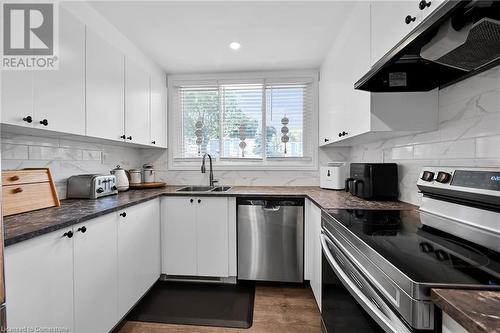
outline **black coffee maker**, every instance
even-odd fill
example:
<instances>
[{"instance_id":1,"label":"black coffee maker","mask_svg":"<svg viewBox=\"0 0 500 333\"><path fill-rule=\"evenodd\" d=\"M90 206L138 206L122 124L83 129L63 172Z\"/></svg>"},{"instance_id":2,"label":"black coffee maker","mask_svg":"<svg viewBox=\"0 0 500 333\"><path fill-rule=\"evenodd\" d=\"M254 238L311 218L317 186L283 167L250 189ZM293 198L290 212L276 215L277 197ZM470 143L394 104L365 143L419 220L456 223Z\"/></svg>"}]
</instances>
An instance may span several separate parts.
<instances>
[{"instance_id":1,"label":"black coffee maker","mask_svg":"<svg viewBox=\"0 0 500 333\"><path fill-rule=\"evenodd\" d=\"M396 163L350 163L350 177L346 179L345 186L345 191L364 199L371 200L397 200L399 192L398 187L398 172Z\"/></svg>"}]
</instances>

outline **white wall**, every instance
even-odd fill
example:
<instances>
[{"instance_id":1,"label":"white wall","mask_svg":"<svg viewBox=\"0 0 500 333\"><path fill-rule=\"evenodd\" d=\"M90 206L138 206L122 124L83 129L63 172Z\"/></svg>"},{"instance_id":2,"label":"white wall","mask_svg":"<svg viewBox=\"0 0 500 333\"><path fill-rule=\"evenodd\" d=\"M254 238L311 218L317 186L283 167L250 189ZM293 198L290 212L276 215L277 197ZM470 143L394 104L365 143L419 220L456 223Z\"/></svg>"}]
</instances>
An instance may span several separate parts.
<instances>
[{"instance_id":1,"label":"white wall","mask_svg":"<svg viewBox=\"0 0 500 333\"><path fill-rule=\"evenodd\" d=\"M437 131L376 142L352 147L350 162L394 162L399 164L400 192L400 200L419 205L422 196L417 192L416 183L420 169L426 165L472 166L491 167L500 167L500 66L490 70L439 91L439 127Z\"/></svg>"}]
</instances>

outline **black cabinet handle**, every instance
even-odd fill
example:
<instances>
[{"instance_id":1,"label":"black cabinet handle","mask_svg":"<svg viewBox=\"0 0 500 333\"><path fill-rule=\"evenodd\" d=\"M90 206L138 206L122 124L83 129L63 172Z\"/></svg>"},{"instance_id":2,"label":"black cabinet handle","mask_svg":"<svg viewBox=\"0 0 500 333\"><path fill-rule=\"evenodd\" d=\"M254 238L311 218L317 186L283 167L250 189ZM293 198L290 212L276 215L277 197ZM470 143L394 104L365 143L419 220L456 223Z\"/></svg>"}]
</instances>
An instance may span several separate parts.
<instances>
[{"instance_id":1,"label":"black cabinet handle","mask_svg":"<svg viewBox=\"0 0 500 333\"><path fill-rule=\"evenodd\" d=\"M150 143L155 144L156 144L156 141L153 141Z\"/></svg>"},{"instance_id":2,"label":"black cabinet handle","mask_svg":"<svg viewBox=\"0 0 500 333\"><path fill-rule=\"evenodd\" d=\"M194 199L190 199L190 203L193 203L194 201Z\"/></svg>"},{"instance_id":3,"label":"black cabinet handle","mask_svg":"<svg viewBox=\"0 0 500 333\"><path fill-rule=\"evenodd\" d=\"M198 199L198 203L200 204L201 203L201 199Z\"/></svg>"},{"instance_id":4,"label":"black cabinet handle","mask_svg":"<svg viewBox=\"0 0 500 333\"><path fill-rule=\"evenodd\" d=\"M415 21L416 19L416 17L412 17L411 15L407 15L405 19L405 23L407 24L411 24L410 23Z\"/></svg>"},{"instance_id":5,"label":"black cabinet handle","mask_svg":"<svg viewBox=\"0 0 500 333\"><path fill-rule=\"evenodd\" d=\"M119 215L123 217L126 217L127 216L126 212L121 213Z\"/></svg>"},{"instance_id":6,"label":"black cabinet handle","mask_svg":"<svg viewBox=\"0 0 500 333\"><path fill-rule=\"evenodd\" d=\"M132 136L128 136L127 138L128 140L132 140Z\"/></svg>"},{"instance_id":7,"label":"black cabinet handle","mask_svg":"<svg viewBox=\"0 0 500 333\"><path fill-rule=\"evenodd\" d=\"M72 238L73 236L73 232L71 231L69 231L65 233L64 232L63 237L65 237Z\"/></svg>"},{"instance_id":8,"label":"black cabinet handle","mask_svg":"<svg viewBox=\"0 0 500 333\"><path fill-rule=\"evenodd\" d=\"M420 10L424 10L426 7L430 7L431 5L431 1L422 0L419 4L419 8Z\"/></svg>"},{"instance_id":9,"label":"black cabinet handle","mask_svg":"<svg viewBox=\"0 0 500 333\"><path fill-rule=\"evenodd\" d=\"M339 132L338 136L341 137L349 134L347 133L349 132L344 131L343 132Z\"/></svg>"},{"instance_id":10,"label":"black cabinet handle","mask_svg":"<svg viewBox=\"0 0 500 333\"><path fill-rule=\"evenodd\" d=\"M125 135L121 135L120 138L125 139L127 137Z\"/></svg>"},{"instance_id":11,"label":"black cabinet handle","mask_svg":"<svg viewBox=\"0 0 500 333\"><path fill-rule=\"evenodd\" d=\"M28 123L32 123L32 121L33 121L31 116L26 116L28 117L24 117L22 120Z\"/></svg>"},{"instance_id":12,"label":"black cabinet handle","mask_svg":"<svg viewBox=\"0 0 500 333\"><path fill-rule=\"evenodd\" d=\"M80 232L85 233L87 230L88 229L84 226L83 226L79 228L78 227L77 232Z\"/></svg>"},{"instance_id":13,"label":"black cabinet handle","mask_svg":"<svg viewBox=\"0 0 500 333\"><path fill-rule=\"evenodd\" d=\"M324 142L329 142L330 140L326 138L325 137Z\"/></svg>"},{"instance_id":14,"label":"black cabinet handle","mask_svg":"<svg viewBox=\"0 0 500 333\"><path fill-rule=\"evenodd\" d=\"M41 124L45 126L49 125L48 124L48 120L46 119L42 119L44 120L40 121L40 125Z\"/></svg>"}]
</instances>

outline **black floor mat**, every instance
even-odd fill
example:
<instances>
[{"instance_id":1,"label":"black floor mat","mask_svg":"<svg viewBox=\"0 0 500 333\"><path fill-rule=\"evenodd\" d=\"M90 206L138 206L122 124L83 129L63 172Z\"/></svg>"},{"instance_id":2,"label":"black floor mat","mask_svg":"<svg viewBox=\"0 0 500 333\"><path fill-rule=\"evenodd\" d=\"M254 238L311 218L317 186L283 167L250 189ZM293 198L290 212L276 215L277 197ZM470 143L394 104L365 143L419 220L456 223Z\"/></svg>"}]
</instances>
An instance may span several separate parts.
<instances>
[{"instance_id":1,"label":"black floor mat","mask_svg":"<svg viewBox=\"0 0 500 333\"><path fill-rule=\"evenodd\" d=\"M176 324L241 328L248 328L252 326L255 288L253 283L241 282L235 285L208 283L194 283L158 281L129 314L126 320L149 322Z\"/></svg>"}]
</instances>

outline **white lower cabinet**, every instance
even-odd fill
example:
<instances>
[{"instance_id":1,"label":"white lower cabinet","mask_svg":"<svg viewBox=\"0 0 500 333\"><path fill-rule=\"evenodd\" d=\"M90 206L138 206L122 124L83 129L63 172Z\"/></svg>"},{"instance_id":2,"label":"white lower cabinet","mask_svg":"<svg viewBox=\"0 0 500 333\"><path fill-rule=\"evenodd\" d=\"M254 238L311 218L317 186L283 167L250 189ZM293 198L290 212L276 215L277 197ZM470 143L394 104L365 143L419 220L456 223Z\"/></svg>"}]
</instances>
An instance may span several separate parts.
<instances>
[{"instance_id":1,"label":"white lower cabinet","mask_svg":"<svg viewBox=\"0 0 500 333\"><path fill-rule=\"evenodd\" d=\"M233 226L236 222L236 215L231 213L231 208L235 208L228 198L190 197L169 197L162 199L162 273L169 275L213 277L222 277L235 276L236 246L235 248L236 230Z\"/></svg>"},{"instance_id":2,"label":"white lower cabinet","mask_svg":"<svg viewBox=\"0 0 500 333\"><path fill-rule=\"evenodd\" d=\"M55 327L77 333L109 332L156 281L160 275L160 211L159 198L124 209L119 212L112 213L63 229L9 246L5 248L6 299L8 309L7 320L9 329L28 327Z\"/></svg>"},{"instance_id":3,"label":"white lower cabinet","mask_svg":"<svg viewBox=\"0 0 500 333\"><path fill-rule=\"evenodd\" d=\"M320 239L321 229L321 209L309 200L305 200L305 279L310 281L311 288L319 309L321 310L321 277L322 273L321 269L322 263L322 252Z\"/></svg>"},{"instance_id":4,"label":"white lower cabinet","mask_svg":"<svg viewBox=\"0 0 500 333\"><path fill-rule=\"evenodd\" d=\"M159 278L160 274L161 261L160 256L160 212L159 199L155 199L144 203L126 208L118 213L118 314L121 319L130 309L155 282Z\"/></svg>"},{"instance_id":5,"label":"white lower cabinet","mask_svg":"<svg viewBox=\"0 0 500 333\"><path fill-rule=\"evenodd\" d=\"M118 266L116 214L112 213L96 218L73 227L74 233L74 298L75 332L109 332L119 320L117 308L118 289L116 285Z\"/></svg>"},{"instance_id":6,"label":"white lower cabinet","mask_svg":"<svg viewBox=\"0 0 500 333\"><path fill-rule=\"evenodd\" d=\"M66 232L71 231L71 227L31 239L5 248L5 272L7 315L8 328L14 332L14 328L33 327L58 327L73 332L73 305L74 301L73 294L73 240L62 235Z\"/></svg>"},{"instance_id":7,"label":"white lower cabinet","mask_svg":"<svg viewBox=\"0 0 500 333\"><path fill-rule=\"evenodd\" d=\"M442 319L442 333L468 333L468 331L446 313L443 312Z\"/></svg>"}]
</instances>

